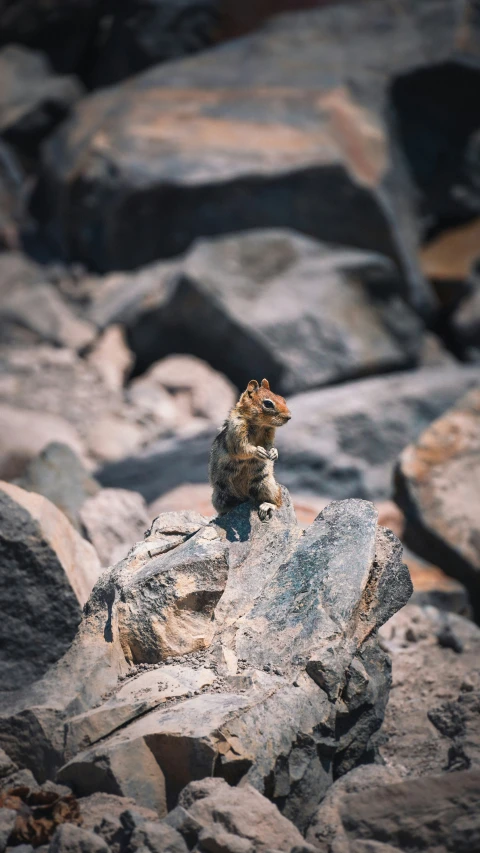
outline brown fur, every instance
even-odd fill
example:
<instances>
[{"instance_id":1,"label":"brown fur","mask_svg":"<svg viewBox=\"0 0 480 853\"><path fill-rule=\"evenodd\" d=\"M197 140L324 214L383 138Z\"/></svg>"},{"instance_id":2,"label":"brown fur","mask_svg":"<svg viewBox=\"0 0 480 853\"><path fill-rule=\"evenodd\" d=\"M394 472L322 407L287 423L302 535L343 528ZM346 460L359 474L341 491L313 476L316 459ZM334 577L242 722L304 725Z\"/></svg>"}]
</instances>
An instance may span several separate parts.
<instances>
[{"instance_id":1,"label":"brown fur","mask_svg":"<svg viewBox=\"0 0 480 853\"><path fill-rule=\"evenodd\" d=\"M278 457L278 452L274 446L276 428L285 424L291 416L284 398L272 393L267 380L263 379L260 386L256 380L251 380L227 419L222 430L215 439L211 450L209 474L213 492L212 502L217 512L223 514L244 501L251 500L259 505L259 517L266 521L281 504L281 490L274 477L274 462Z\"/></svg>"}]
</instances>

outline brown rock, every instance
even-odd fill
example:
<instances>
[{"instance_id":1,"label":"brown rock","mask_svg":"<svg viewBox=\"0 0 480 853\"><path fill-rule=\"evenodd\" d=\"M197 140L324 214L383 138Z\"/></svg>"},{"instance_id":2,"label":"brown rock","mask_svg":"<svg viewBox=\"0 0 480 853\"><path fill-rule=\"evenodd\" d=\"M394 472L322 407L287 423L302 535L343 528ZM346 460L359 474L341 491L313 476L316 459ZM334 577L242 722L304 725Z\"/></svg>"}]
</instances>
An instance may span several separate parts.
<instances>
[{"instance_id":1,"label":"brown rock","mask_svg":"<svg viewBox=\"0 0 480 853\"><path fill-rule=\"evenodd\" d=\"M149 518L146 505L141 495L135 492L118 489L103 489L93 496L86 499L80 510L80 518L88 538L93 544L103 566L113 565L121 560L126 556L128 551L143 534L148 526Z\"/></svg>"},{"instance_id":2,"label":"brown rock","mask_svg":"<svg viewBox=\"0 0 480 853\"><path fill-rule=\"evenodd\" d=\"M112 325L105 330L88 355L87 361L93 365L102 378L105 386L114 392L118 392L124 385L134 363L134 357L127 344L123 327L116 325Z\"/></svg>"},{"instance_id":3,"label":"brown rock","mask_svg":"<svg viewBox=\"0 0 480 853\"><path fill-rule=\"evenodd\" d=\"M42 411L32 411L0 403L0 476L6 479L11 479L23 475L28 464L52 442L58 442L66 445L81 457L84 453L84 447L76 430L68 421L59 416Z\"/></svg>"},{"instance_id":4,"label":"brown rock","mask_svg":"<svg viewBox=\"0 0 480 853\"><path fill-rule=\"evenodd\" d=\"M422 433L416 444L409 445L402 453L396 473L396 499L406 515L405 540L415 551L464 583L470 591L474 608L478 608L480 599L480 525L477 510L480 500L480 390L475 389Z\"/></svg>"},{"instance_id":5,"label":"brown rock","mask_svg":"<svg viewBox=\"0 0 480 853\"><path fill-rule=\"evenodd\" d=\"M438 610L431 606L422 607L410 604L393 617L380 631L383 643L392 657L392 688L381 731L378 735L380 754L389 766L402 767L411 776L437 774L456 768L459 762L465 767L480 767L480 732L475 707L478 703L480 687L480 669L478 664L480 645L480 629L469 620L455 614ZM458 730L445 728L432 722L438 709L446 703L452 703L453 710L463 721ZM444 638L446 634L461 652L445 645Z\"/></svg>"}]
</instances>

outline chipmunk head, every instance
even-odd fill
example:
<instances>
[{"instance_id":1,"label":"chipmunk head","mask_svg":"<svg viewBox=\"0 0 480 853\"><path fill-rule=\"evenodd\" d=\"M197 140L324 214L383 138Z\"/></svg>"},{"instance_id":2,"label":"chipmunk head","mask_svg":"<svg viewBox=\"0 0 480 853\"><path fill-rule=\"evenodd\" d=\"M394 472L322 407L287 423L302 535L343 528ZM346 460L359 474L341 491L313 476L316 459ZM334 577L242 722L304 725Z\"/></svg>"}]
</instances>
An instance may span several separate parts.
<instances>
[{"instance_id":1,"label":"chipmunk head","mask_svg":"<svg viewBox=\"0 0 480 853\"><path fill-rule=\"evenodd\" d=\"M291 414L284 398L272 393L268 381L264 378L260 384L255 380L251 380L248 384L246 389L241 396L239 403L240 408L258 425L262 425L266 427L280 427L290 420Z\"/></svg>"}]
</instances>

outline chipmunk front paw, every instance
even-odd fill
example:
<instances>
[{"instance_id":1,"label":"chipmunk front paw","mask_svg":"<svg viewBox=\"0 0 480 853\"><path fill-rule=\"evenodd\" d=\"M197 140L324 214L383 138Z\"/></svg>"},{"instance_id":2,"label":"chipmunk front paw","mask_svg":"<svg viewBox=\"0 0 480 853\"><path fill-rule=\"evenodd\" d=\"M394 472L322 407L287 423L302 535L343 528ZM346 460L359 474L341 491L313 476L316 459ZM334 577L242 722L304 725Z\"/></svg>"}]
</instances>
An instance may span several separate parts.
<instances>
[{"instance_id":1,"label":"chipmunk front paw","mask_svg":"<svg viewBox=\"0 0 480 853\"><path fill-rule=\"evenodd\" d=\"M273 449L272 447L268 453L269 458L271 461L275 461L279 458L278 450L274 447Z\"/></svg>"},{"instance_id":2,"label":"chipmunk front paw","mask_svg":"<svg viewBox=\"0 0 480 853\"><path fill-rule=\"evenodd\" d=\"M256 449L256 454L259 458L266 459L270 459L269 454L267 450L263 447L261 446L257 446Z\"/></svg>"},{"instance_id":3,"label":"chipmunk front paw","mask_svg":"<svg viewBox=\"0 0 480 853\"><path fill-rule=\"evenodd\" d=\"M259 518L263 522L269 521L273 516L274 511L276 510L276 506L273 504L268 502L264 502L259 506L258 513Z\"/></svg>"}]
</instances>

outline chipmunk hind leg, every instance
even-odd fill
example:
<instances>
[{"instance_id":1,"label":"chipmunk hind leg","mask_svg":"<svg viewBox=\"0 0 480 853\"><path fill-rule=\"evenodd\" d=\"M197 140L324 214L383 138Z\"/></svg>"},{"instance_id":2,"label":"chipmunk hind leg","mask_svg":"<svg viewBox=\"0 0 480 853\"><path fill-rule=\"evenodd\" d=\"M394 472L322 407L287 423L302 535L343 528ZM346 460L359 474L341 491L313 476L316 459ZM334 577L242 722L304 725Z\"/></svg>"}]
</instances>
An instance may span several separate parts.
<instances>
[{"instance_id":1,"label":"chipmunk hind leg","mask_svg":"<svg viewBox=\"0 0 480 853\"><path fill-rule=\"evenodd\" d=\"M219 515L223 515L238 506L242 501L237 497L228 492L227 490L214 487L212 497L212 503L216 511Z\"/></svg>"},{"instance_id":2,"label":"chipmunk hind leg","mask_svg":"<svg viewBox=\"0 0 480 853\"><path fill-rule=\"evenodd\" d=\"M258 510L259 517L263 522L271 519L275 510L281 506L282 502L281 488L275 480L273 474L269 474L262 479L257 483L253 482L250 491L250 498L259 505Z\"/></svg>"}]
</instances>

